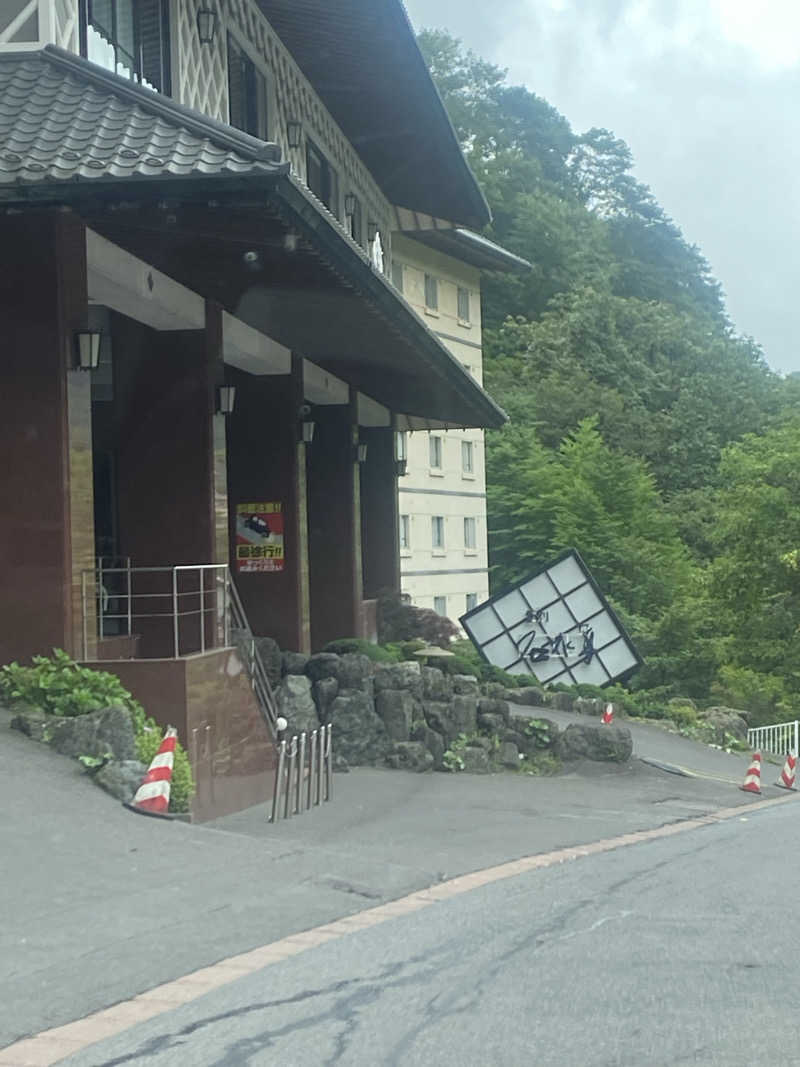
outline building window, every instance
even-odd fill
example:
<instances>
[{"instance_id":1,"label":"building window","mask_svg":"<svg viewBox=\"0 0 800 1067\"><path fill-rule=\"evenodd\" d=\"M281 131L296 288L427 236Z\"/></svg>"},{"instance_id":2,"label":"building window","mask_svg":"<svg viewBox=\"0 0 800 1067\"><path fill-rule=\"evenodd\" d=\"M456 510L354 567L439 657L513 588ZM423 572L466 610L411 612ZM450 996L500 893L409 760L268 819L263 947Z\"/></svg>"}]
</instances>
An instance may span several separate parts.
<instances>
[{"instance_id":1,"label":"building window","mask_svg":"<svg viewBox=\"0 0 800 1067\"><path fill-rule=\"evenodd\" d=\"M466 474L470 474L474 473L474 450L473 441L461 441L462 468L462 472Z\"/></svg>"},{"instance_id":2,"label":"building window","mask_svg":"<svg viewBox=\"0 0 800 1067\"><path fill-rule=\"evenodd\" d=\"M426 273L424 279L425 301L425 305L428 310L434 311L438 311L438 281L436 277Z\"/></svg>"},{"instance_id":3,"label":"building window","mask_svg":"<svg viewBox=\"0 0 800 1067\"><path fill-rule=\"evenodd\" d=\"M466 611L468 612L474 609L477 605L477 593L467 593L466 596Z\"/></svg>"},{"instance_id":4,"label":"building window","mask_svg":"<svg viewBox=\"0 0 800 1067\"><path fill-rule=\"evenodd\" d=\"M432 549L445 549L445 521L443 516L433 516L431 520L432 526Z\"/></svg>"},{"instance_id":5,"label":"building window","mask_svg":"<svg viewBox=\"0 0 800 1067\"><path fill-rule=\"evenodd\" d=\"M436 596L433 598L434 610L439 616L446 616L447 612L447 600L446 596Z\"/></svg>"},{"instance_id":6,"label":"building window","mask_svg":"<svg viewBox=\"0 0 800 1067\"><path fill-rule=\"evenodd\" d=\"M429 457L430 467L438 469L442 468L442 437L432 434L429 438Z\"/></svg>"},{"instance_id":7,"label":"building window","mask_svg":"<svg viewBox=\"0 0 800 1067\"><path fill-rule=\"evenodd\" d=\"M169 93L169 52L167 0L87 0L87 59L122 76L159 92Z\"/></svg>"},{"instance_id":8,"label":"building window","mask_svg":"<svg viewBox=\"0 0 800 1067\"><path fill-rule=\"evenodd\" d=\"M401 551L410 549L410 515L400 515L399 539Z\"/></svg>"},{"instance_id":9,"label":"building window","mask_svg":"<svg viewBox=\"0 0 800 1067\"><path fill-rule=\"evenodd\" d=\"M462 287L458 287L457 292L457 316L459 321L465 323L470 323L470 293L468 289Z\"/></svg>"},{"instance_id":10,"label":"building window","mask_svg":"<svg viewBox=\"0 0 800 1067\"><path fill-rule=\"evenodd\" d=\"M404 268L402 263L396 260L392 260L392 264L391 268L392 272L392 282L397 291L402 294L404 291Z\"/></svg>"},{"instance_id":11,"label":"building window","mask_svg":"<svg viewBox=\"0 0 800 1067\"><path fill-rule=\"evenodd\" d=\"M231 125L259 139L266 140L268 136L267 82L265 77L239 45L232 35L228 34L227 46L228 52L229 113Z\"/></svg>"},{"instance_id":12,"label":"building window","mask_svg":"<svg viewBox=\"0 0 800 1067\"><path fill-rule=\"evenodd\" d=\"M396 459L403 461L408 459L408 431L396 431Z\"/></svg>"},{"instance_id":13,"label":"building window","mask_svg":"<svg viewBox=\"0 0 800 1067\"><path fill-rule=\"evenodd\" d=\"M477 549L476 519L474 517L464 517L464 545L465 549Z\"/></svg>"},{"instance_id":14,"label":"building window","mask_svg":"<svg viewBox=\"0 0 800 1067\"><path fill-rule=\"evenodd\" d=\"M339 217L339 202L338 175L327 159L311 141L306 142L306 184L309 189L328 209L338 219Z\"/></svg>"}]
</instances>

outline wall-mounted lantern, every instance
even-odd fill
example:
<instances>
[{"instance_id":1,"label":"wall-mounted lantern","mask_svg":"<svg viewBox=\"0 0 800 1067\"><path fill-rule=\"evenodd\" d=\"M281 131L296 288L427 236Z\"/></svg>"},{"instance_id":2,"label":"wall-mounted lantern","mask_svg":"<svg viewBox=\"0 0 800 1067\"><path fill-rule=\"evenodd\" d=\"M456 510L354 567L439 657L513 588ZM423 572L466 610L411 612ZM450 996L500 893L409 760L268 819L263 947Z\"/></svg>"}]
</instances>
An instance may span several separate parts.
<instances>
[{"instance_id":1,"label":"wall-mounted lantern","mask_svg":"<svg viewBox=\"0 0 800 1067\"><path fill-rule=\"evenodd\" d=\"M228 415L232 414L234 409L236 388L233 386L223 385L218 388L218 403L217 410L219 414Z\"/></svg>"},{"instance_id":2,"label":"wall-mounted lantern","mask_svg":"<svg viewBox=\"0 0 800 1067\"><path fill-rule=\"evenodd\" d=\"M291 119L287 121L287 141L289 149L296 149L300 148L302 141L302 124L299 120Z\"/></svg>"},{"instance_id":3,"label":"wall-mounted lantern","mask_svg":"<svg viewBox=\"0 0 800 1067\"><path fill-rule=\"evenodd\" d=\"M368 447L365 442L358 442L355 447L355 460L360 464L366 463Z\"/></svg>"},{"instance_id":4,"label":"wall-mounted lantern","mask_svg":"<svg viewBox=\"0 0 800 1067\"><path fill-rule=\"evenodd\" d=\"M197 12L196 22L199 42L203 45L211 45L215 38L217 26L217 15L216 11L210 8L199 8Z\"/></svg>"},{"instance_id":5,"label":"wall-mounted lantern","mask_svg":"<svg viewBox=\"0 0 800 1067\"><path fill-rule=\"evenodd\" d=\"M301 425L301 440L306 444L312 444L315 430L315 423L312 418L312 407L308 404L303 404L300 408L299 414Z\"/></svg>"},{"instance_id":6,"label":"wall-mounted lantern","mask_svg":"<svg viewBox=\"0 0 800 1067\"><path fill-rule=\"evenodd\" d=\"M101 333L97 331L80 331L75 334L76 361L75 368L87 371L95 369L99 366L100 349L102 337Z\"/></svg>"}]
</instances>

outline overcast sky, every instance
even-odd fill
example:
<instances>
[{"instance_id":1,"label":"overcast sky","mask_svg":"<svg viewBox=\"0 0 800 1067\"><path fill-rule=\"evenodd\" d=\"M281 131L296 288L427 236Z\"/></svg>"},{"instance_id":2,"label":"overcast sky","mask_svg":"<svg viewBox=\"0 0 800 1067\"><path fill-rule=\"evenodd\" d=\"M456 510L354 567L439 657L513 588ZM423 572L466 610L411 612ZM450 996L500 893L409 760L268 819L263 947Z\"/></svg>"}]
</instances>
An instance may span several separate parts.
<instances>
[{"instance_id":1,"label":"overcast sky","mask_svg":"<svg viewBox=\"0 0 800 1067\"><path fill-rule=\"evenodd\" d=\"M782 371L800 370L800 140L800 6L796 0L571 0L494 0L472 4L467 0L405 0L415 27L445 28L478 53L509 70L509 81L525 84L560 110L578 133L592 126L607 127L630 144L637 162L636 175L648 184L690 241L700 246L725 290L729 312L739 331L756 337L773 367Z\"/></svg>"}]
</instances>

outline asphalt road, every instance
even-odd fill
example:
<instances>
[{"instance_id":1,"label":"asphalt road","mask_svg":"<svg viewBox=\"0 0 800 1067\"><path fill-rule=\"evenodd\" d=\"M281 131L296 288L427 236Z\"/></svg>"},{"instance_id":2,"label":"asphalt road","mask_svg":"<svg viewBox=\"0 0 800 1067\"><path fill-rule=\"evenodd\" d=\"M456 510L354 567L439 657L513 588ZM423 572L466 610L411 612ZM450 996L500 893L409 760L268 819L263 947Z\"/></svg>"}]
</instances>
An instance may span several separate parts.
<instances>
[{"instance_id":1,"label":"asphalt road","mask_svg":"<svg viewBox=\"0 0 800 1067\"><path fill-rule=\"evenodd\" d=\"M800 870L796 805L788 804L681 834L511 878L326 944L262 970L63 1061L66 1067L115 1067L122 1064L186 1067L372 1065L536 1065L540 1067L656 1067L686 1064L734 1066L796 1061L796 1025L800 920L794 898Z\"/></svg>"}]
</instances>

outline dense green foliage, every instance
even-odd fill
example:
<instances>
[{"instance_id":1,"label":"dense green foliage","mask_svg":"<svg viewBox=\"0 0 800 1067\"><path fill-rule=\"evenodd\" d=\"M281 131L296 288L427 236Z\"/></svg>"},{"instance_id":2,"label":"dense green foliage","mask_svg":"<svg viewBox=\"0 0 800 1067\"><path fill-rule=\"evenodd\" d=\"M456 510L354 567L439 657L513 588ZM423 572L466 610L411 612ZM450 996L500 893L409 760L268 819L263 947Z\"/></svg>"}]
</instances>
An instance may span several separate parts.
<instances>
[{"instance_id":1,"label":"dense green foliage","mask_svg":"<svg viewBox=\"0 0 800 1067\"><path fill-rule=\"evenodd\" d=\"M508 85L504 71L472 54L445 32L423 31L419 40L471 165L485 189L494 217L487 234L533 263L529 274L489 276L484 283L485 382L512 420L504 430L486 435L491 574L494 589L520 579L567 547L577 547L628 626L647 662L629 686L651 692L656 703L676 694L747 707L763 722L800 711L800 418L795 417L800 382L771 372L757 343L737 334L727 315L720 286L698 248L689 244L647 187L633 176L629 147L606 129L577 134L551 105L524 87Z\"/></svg>"}]
</instances>

